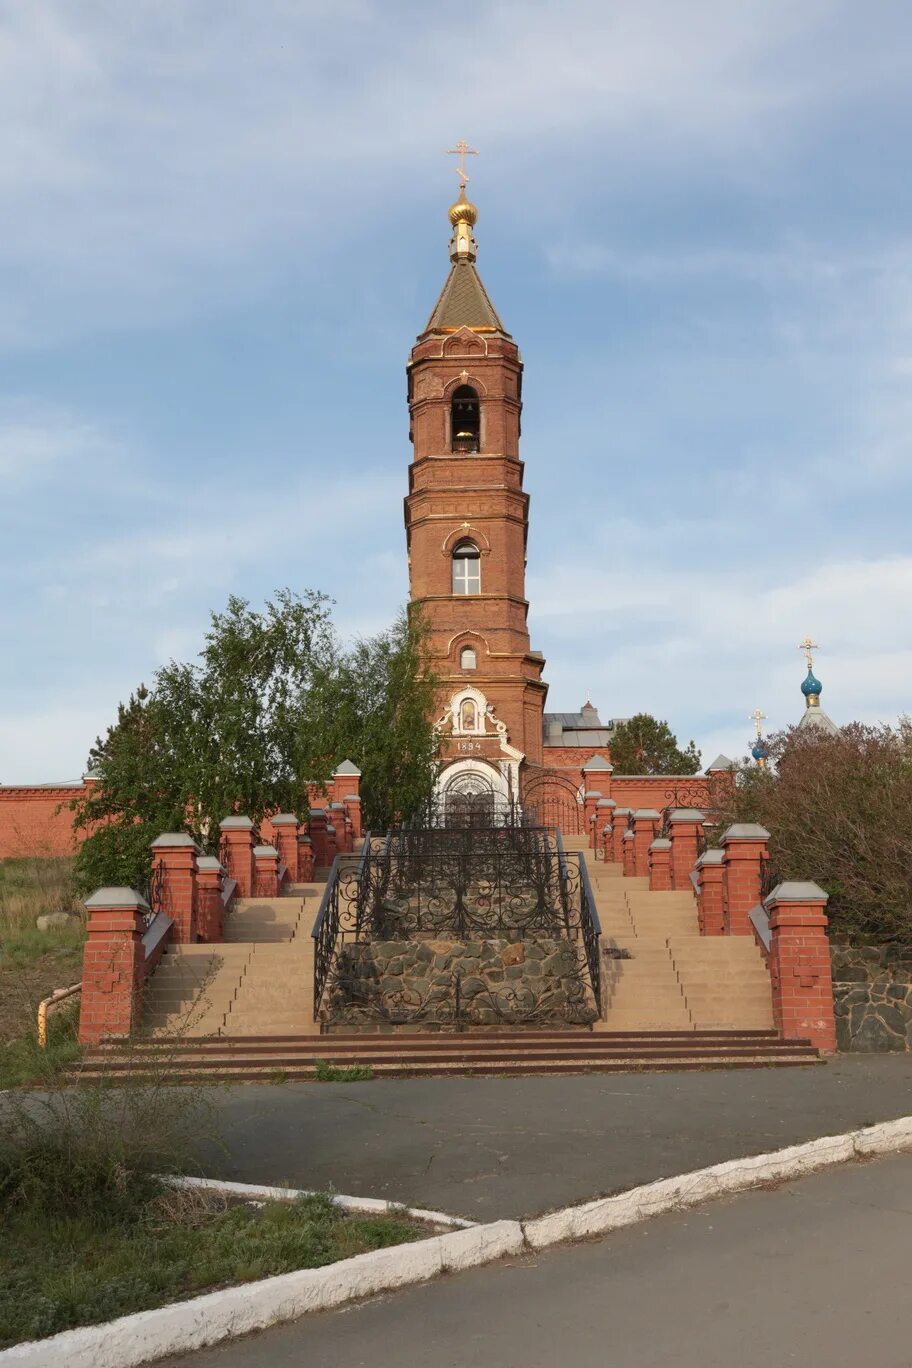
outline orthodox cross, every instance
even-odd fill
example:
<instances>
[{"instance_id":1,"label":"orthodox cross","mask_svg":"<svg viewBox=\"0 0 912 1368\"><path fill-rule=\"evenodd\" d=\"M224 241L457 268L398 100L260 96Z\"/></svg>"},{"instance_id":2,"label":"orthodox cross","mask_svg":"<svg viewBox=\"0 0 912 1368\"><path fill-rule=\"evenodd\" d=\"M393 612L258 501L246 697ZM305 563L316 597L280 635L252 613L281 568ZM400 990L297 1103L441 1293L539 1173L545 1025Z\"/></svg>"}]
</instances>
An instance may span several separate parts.
<instances>
[{"instance_id":1,"label":"orthodox cross","mask_svg":"<svg viewBox=\"0 0 912 1368\"><path fill-rule=\"evenodd\" d=\"M761 709L757 707L748 719L754 722L757 738L758 740L762 738L762 729L761 724L763 720L767 720L766 715L762 713Z\"/></svg>"},{"instance_id":2,"label":"orthodox cross","mask_svg":"<svg viewBox=\"0 0 912 1368\"><path fill-rule=\"evenodd\" d=\"M478 149L471 149L465 140L460 140L454 149L449 149L446 155L457 155L460 160L456 169L461 181L461 188L465 188L469 178L465 168L465 155L479 155Z\"/></svg>"},{"instance_id":3,"label":"orthodox cross","mask_svg":"<svg viewBox=\"0 0 912 1368\"><path fill-rule=\"evenodd\" d=\"M798 649L805 653L807 664L809 669L813 669L813 662L812 651L820 648L818 643L814 643L808 634L803 641L798 645Z\"/></svg>"}]
</instances>

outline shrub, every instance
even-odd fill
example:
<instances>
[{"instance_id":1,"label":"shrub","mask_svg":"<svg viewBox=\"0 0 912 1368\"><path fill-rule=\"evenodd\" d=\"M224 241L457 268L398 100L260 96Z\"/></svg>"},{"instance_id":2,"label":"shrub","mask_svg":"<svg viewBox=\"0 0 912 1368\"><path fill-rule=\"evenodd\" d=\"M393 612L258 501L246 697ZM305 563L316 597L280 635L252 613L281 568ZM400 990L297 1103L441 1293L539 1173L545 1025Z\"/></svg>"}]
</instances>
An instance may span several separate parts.
<instances>
[{"instance_id":1,"label":"shrub","mask_svg":"<svg viewBox=\"0 0 912 1368\"><path fill-rule=\"evenodd\" d=\"M770 766L766 771L745 763L731 792L719 831L730 821L758 821L770 831L770 858L779 878L816 881L830 896L828 911L832 930L857 942L912 939L912 720L903 717L896 728L852 723L833 736L810 734L795 727L770 738Z\"/></svg>"}]
</instances>

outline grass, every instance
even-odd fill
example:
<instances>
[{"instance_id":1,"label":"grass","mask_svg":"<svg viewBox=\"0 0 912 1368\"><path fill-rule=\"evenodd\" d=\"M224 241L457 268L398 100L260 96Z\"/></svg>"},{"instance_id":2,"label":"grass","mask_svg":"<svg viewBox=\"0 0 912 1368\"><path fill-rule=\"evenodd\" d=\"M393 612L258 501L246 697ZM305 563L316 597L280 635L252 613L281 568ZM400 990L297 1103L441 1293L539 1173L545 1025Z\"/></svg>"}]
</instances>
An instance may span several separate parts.
<instances>
[{"instance_id":1,"label":"grass","mask_svg":"<svg viewBox=\"0 0 912 1368\"><path fill-rule=\"evenodd\" d=\"M326 1082L347 1082L366 1081L373 1078L373 1068L368 1065L359 1065L341 1066L333 1065L324 1060L316 1060L315 1065L315 1077L317 1081Z\"/></svg>"},{"instance_id":2,"label":"grass","mask_svg":"<svg viewBox=\"0 0 912 1368\"><path fill-rule=\"evenodd\" d=\"M67 910L77 906L72 887L72 859L57 858L0 860L0 1088L28 1081L33 1063L42 1067L61 1052L71 1059L74 1055L73 1042L62 1029L51 1030L51 1052L43 1061L36 1046L36 1016L38 1003L55 989L80 981L85 931L84 918L75 916L67 926L41 931L36 927L36 918L43 913Z\"/></svg>"},{"instance_id":3,"label":"grass","mask_svg":"<svg viewBox=\"0 0 912 1368\"><path fill-rule=\"evenodd\" d=\"M295 1201L229 1205L222 1199L145 1183L136 1199L111 1215L103 1210L80 1212L19 1209L7 1215L0 1229L0 1347L158 1306L216 1288L304 1268L316 1268L353 1255L417 1239L423 1232L397 1216L348 1217L326 1195L313 1195Z\"/></svg>"}]
</instances>

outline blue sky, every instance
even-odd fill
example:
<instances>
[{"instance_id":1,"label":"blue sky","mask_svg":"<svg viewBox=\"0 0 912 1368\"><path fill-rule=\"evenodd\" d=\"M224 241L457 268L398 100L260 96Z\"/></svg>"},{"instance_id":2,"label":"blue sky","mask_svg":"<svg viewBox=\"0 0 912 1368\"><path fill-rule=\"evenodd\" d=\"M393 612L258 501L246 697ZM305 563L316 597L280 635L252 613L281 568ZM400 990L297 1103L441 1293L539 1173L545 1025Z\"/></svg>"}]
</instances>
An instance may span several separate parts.
<instances>
[{"instance_id":1,"label":"blue sky","mask_svg":"<svg viewBox=\"0 0 912 1368\"><path fill-rule=\"evenodd\" d=\"M801 637L815 635L824 704L836 721L892 719L910 707L912 412L912 13L900 0L789 0L494 3L457 9L413 3L181 0L0 0L0 783L72 778L127 693L170 656L195 652L209 613L235 591L257 602L279 585L330 591L344 632L373 631L388 622L407 595L402 514L409 451L403 365L447 271L447 208L458 182L444 150L462 136L483 152L471 169L481 275L526 361L523 453L532 501L528 585L532 642L548 656L549 708L573 709L589 694L605 717L653 710L712 756L744 753L758 703L777 727L800 715Z\"/></svg>"}]
</instances>

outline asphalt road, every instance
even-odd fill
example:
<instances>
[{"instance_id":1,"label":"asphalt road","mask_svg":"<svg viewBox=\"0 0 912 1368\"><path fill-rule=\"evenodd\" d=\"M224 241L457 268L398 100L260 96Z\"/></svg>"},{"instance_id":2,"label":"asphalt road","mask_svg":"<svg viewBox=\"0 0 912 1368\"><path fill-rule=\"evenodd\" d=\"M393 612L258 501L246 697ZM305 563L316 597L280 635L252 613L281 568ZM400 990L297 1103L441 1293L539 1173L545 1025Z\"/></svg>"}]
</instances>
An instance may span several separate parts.
<instances>
[{"instance_id":1,"label":"asphalt road","mask_svg":"<svg viewBox=\"0 0 912 1368\"><path fill-rule=\"evenodd\" d=\"M682 1073L523 1078L382 1079L359 1084L306 1084L237 1088L217 1096L225 1148L210 1150L203 1158L207 1174L253 1182L274 1182L390 1199L480 1220L527 1216L724 1160L912 1113L912 1055L839 1058L821 1067Z\"/></svg>"},{"instance_id":2,"label":"asphalt road","mask_svg":"<svg viewBox=\"0 0 912 1368\"><path fill-rule=\"evenodd\" d=\"M320 1314L214 1349L168 1361L165 1368L289 1368L316 1364L322 1368L525 1368L777 1368L795 1364L807 1368L908 1368L912 1360L912 1302L907 1287L912 1251L912 1156L904 1154L865 1165L846 1166L796 1182L656 1219L593 1243L564 1247L508 1264L474 1270L339 1312Z\"/></svg>"}]
</instances>

